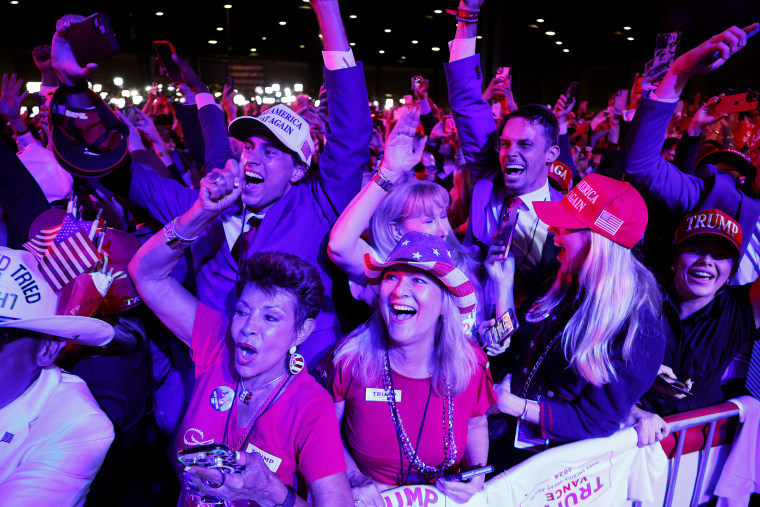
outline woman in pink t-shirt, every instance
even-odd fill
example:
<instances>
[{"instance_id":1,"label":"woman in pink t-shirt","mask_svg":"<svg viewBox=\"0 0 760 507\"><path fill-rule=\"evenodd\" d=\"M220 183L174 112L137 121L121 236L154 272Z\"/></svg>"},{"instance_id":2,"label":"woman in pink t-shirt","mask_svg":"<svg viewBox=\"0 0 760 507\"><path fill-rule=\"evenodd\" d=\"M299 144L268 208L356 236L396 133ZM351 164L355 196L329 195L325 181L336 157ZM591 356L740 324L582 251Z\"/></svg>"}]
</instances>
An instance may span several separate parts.
<instances>
[{"instance_id":1,"label":"woman in pink t-shirt","mask_svg":"<svg viewBox=\"0 0 760 507\"><path fill-rule=\"evenodd\" d=\"M236 200L241 191L240 174L233 163L224 170L214 170L201 181L202 189L197 203L143 245L129 265L129 272L142 299L172 332L191 348L196 377L188 409L177 433L174 452L211 444L223 444L236 453L236 461L245 468L235 473L231 467L203 468L195 465L184 470L175 462L184 486L180 506L204 505L210 495L238 506L263 505L290 507L307 505L307 492L315 506L342 506L353 505L334 406L328 393L303 369L304 359L295 351L312 333L325 290L317 268L293 255L276 252L255 253L240 268L236 309L231 318L201 303L169 275L186 248L220 212ZM271 163L269 175L281 168ZM287 152L274 156L291 160Z\"/></svg>"},{"instance_id":2,"label":"woman in pink t-shirt","mask_svg":"<svg viewBox=\"0 0 760 507\"><path fill-rule=\"evenodd\" d=\"M488 454L487 410L496 400L485 354L465 338L460 319L472 310L476 300L472 285L462 272L450 263L453 253L451 247L439 237L419 232L409 232L401 238L384 263L365 255L365 272L369 283L379 285L379 304L374 316L341 344L334 356L335 371L331 386L338 415L344 429L349 478L356 505L385 506L379 491L394 485L433 482L452 499L465 502L484 485L482 474L468 482L451 482L441 478L442 474L484 465Z\"/></svg>"}]
</instances>

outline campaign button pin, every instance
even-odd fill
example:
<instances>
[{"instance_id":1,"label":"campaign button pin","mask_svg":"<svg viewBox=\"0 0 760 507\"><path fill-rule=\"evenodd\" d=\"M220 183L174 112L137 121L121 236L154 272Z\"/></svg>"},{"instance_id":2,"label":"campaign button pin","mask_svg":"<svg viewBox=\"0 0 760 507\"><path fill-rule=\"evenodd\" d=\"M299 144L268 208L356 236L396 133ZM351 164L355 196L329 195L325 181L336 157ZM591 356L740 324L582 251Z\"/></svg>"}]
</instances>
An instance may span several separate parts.
<instances>
[{"instance_id":1,"label":"campaign button pin","mask_svg":"<svg viewBox=\"0 0 760 507\"><path fill-rule=\"evenodd\" d=\"M210 403L213 408L218 411L223 412L230 410L234 400L234 391L231 387L225 386L220 386L213 390L210 396Z\"/></svg>"}]
</instances>

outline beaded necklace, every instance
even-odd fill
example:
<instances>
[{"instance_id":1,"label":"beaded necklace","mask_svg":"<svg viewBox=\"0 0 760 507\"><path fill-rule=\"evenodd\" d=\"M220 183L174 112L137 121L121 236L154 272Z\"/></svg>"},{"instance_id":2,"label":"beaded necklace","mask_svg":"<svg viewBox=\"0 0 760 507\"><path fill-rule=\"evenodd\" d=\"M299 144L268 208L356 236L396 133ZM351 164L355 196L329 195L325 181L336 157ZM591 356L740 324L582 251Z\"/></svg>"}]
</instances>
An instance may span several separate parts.
<instances>
[{"instance_id":1,"label":"beaded necklace","mask_svg":"<svg viewBox=\"0 0 760 507\"><path fill-rule=\"evenodd\" d=\"M411 465L423 474L431 476L442 472L454 465L457 455L457 449L454 434L453 414L454 408L453 396L451 394L451 386L447 382L445 395L443 399L443 414L444 462L437 467L429 466L420 459L412 445L403 425L395 400L395 391L391 374L389 354L386 349L384 369L383 382L386 398L389 404L390 415L394 425L396 433L403 451Z\"/></svg>"}]
</instances>

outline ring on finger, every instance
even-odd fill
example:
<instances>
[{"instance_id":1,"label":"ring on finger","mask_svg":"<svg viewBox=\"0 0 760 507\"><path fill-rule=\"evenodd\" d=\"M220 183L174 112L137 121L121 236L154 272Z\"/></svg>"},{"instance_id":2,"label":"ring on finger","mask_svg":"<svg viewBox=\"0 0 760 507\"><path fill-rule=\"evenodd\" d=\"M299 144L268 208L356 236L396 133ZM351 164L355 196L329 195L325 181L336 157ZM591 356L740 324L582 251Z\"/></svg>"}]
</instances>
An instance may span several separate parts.
<instances>
[{"instance_id":1,"label":"ring on finger","mask_svg":"<svg viewBox=\"0 0 760 507\"><path fill-rule=\"evenodd\" d=\"M204 482L208 487L213 488L220 488L225 482L226 476L222 471L221 476L221 481L218 483L213 483L211 482L207 479L203 479Z\"/></svg>"},{"instance_id":2,"label":"ring on finger","mask_svg":"<svg viewBox=\"0 0 760 507\"><path fill-rule=\"evenodd\" d=\"M207 179L210 183L215 184L219 182L223 179L223 177L220 173L216 172L215 172L206 177L208 178Z\"/></svg>"}]
</instances>

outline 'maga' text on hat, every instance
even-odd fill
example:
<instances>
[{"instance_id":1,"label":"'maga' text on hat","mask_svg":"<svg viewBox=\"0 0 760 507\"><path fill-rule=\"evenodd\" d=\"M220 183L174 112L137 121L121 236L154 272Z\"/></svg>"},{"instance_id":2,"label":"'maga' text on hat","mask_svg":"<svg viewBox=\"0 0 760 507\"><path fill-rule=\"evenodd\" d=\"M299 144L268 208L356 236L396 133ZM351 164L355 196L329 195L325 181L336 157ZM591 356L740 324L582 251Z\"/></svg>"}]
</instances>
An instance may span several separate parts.
<instances>
[{"instance_id":1,"label":"'maga' text on hat","mask_svg":"<svg viewBox=\"0 0 760 507\"><path fill-rule=\"evenodd\" d=\"M39 288L32 274L25 265L19 263L17 269L11 273L11 277L18 285L22 292L27 303L32 304L40 301L41 297ZM13 300L10 309L14 308L18 295L11 293L0 293L0 308L4 308L8 300L8 296L13 296ZM11 259L4 255L0 257L0 271L6 271L10 265Z\"/></svg>"},{"instance_id":2,"label":"'maga' text on hat","mask_svg":"<svg viewBox=\"0 0 760 507\"><path fill-rule=\"evenodd\" d=\"M289 134L289 135L294 133L293 126L300 131L302 127L302 122L293 115L282 109L276 108L270 110L259 118L259 120L277 127ZM287 121L291 126L279 119L273 116L276 115Z\"/></svg>"},{"instance_id":3,"label":"'maga' text on hat","mask_svg":"<svg viewBox=\"0 0 760 507\"><path fill-rule=\"evenodd\" d=\"M585 181L581 181L566 197L570 204L579 211L582 211L586 204L579 194L583 194L588 202L595 204L595 203L599 196L598 192Z\"/></svg>"}]
</instances>

